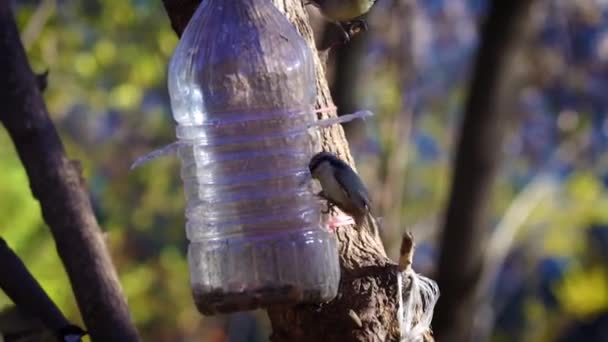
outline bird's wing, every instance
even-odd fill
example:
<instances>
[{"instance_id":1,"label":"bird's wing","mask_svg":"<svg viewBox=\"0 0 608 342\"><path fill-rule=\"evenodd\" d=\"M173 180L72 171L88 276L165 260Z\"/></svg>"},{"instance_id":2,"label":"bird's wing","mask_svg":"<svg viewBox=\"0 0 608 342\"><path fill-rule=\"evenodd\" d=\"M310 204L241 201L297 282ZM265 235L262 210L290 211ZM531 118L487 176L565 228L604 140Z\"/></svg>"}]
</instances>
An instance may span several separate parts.
<instances>
[{"instance_id":1,"label":"bird's wing","mask_svg":"<svg viewBox=\"0 0 608 342\"><path fill-rule=\"evenodd\" d=\"M367 190L365 186L362 182L359 176L349 167L348 169L337 169L333 172L340 172L343 174L335 176L335 179L340 183L341 187L345 193L359 208L362 212L366 209L369 210L371 203ZM354 187L351 185L355 185Z\"/></svg>"},{"instance_id":2,"label":"bird's wing","mask_svg":"<svg viewBox=\"0 0 608 342\"><path fill-rule=\"evenodd\" d=\"M347 198L351 198L351 194L347 191L348 187L347 184L344 184L343 180L345 180L342 176L337 173L344 172L339 169L335 168L333 170L334 176L333 174L335 180L339 185L339 187L346 199Z\"/></svg>"},{"instance_id":3,"label":"bird's wing","mask_svg":"<svg viewBox=\"0 0 608 342\"><path fill-rule=\"evenodd\" d=\"M363 183L361 189L358 194L361 198L365 206L368 210L371 210L371 202L369 194L365 186L364 187Z\"/></svg>"}]
</instances>

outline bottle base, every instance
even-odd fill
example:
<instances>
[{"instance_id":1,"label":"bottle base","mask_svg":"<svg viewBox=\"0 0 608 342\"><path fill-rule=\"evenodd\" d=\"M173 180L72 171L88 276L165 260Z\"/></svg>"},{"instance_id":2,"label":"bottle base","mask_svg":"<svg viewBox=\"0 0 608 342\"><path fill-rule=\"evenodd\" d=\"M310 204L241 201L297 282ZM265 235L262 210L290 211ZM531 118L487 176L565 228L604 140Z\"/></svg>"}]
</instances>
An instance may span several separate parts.
<instances>
[{"instance_id":1,"label":"bottle base","mask_svg":"<svg viewBox=\"0 0 608 342\"><path fill-rule=\"evenodd\" d=\"M199 311L206 315L250 310L277 305L294 305L300 303L320 303L328 301L336 296L340 277L340 273L335 236L324 230L317 229L311 230L268 234L263 236L236 236L219 239L193 242L189 247L189 261L193 297Z\"/></svg>"},{"instance_id":2,"label":"bottle base","mask_svg":"<svg viewBox=\"0 0 608 342\"><path fill-rule=\"evenodd\" d=\"M207 288L200 288L195 285L193 288L193 295L196 306L200 313L208 316L218 314L223 314L241 311L246 311L275 306L289 306L306 303L320 303L332 298L324 298L321 290L304 289L298 286L288 285L280 287L268 287L238 292L230 292L219 289L210 290Z\"/></svg>"}]
</instances>

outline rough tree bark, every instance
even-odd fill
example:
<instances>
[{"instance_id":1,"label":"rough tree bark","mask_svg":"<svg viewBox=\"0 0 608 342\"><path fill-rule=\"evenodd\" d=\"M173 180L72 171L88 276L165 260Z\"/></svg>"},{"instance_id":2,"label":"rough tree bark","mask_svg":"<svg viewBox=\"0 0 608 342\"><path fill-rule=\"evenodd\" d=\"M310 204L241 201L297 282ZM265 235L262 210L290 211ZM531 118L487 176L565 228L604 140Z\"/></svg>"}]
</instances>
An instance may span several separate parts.
<instances>
[{"instance_id":1,"label":"rough tree bark","mask_svg":"<svg viewBox=\"0 0 608 342\"><path fill-rule=\"evenodd\" d=\"M443 341L467 341L471 339L472 318L475 306L475 290L481 275L484 255L482 243L488 231L486 216L496 172L500 163L508 120L508 112L501 109L502 86L507 78L517 43L521 36L527 14L533 0L520 0L506 1L494 0L491 5L481 32L481 42L474 66L473 75L465 108L465 115L456 154L455 167L450 198L444 224L437 280L442 292L436 312L433 327L438 340Z\"/></svg>"},{"instance_id":2,"label":"rough tree bark","mask_svg":"<svg viewBox=\"0 0 608 342\"><path fill-rule=\"evenodd\" d=\"M341 267L341 282L337 298L330 302L319 307L307 306L284 308L275 308L268 311L273 330L271 341L398 341L400 333L397 315L397 297L398 291L397 278L399 271L397 266L386 257L381 246L381 242L376 240L364 230L360 232L351 228L347 227L337 230L337 238L339 242ZM287 16L316 53L313 37L307 14L301 0L273 0L274 4ZM172 26L178 35L183 31L200 0L162 0L171 20ZM337 125L322 131L323 146L325 150L333 151L352 164L352 158L341 126ZM317 108L334 107L325 76L325 70L319 59L315 57L315 64L317 84ZM337 116L335 110L322 114L321 118ZM360 320L352 318L352 310Z\"/></svg>"},{"instance_id":3,"label":"rough tree bark","mask_svg":"<svg viewBox=\"0 0 608 342\"><path fill-rule=\"evenodd\" d=\"M131 321L126 302L99 227L92 209L78 162L68 160L60 139L49 116L39 89L39 82L29 66L10 7L9 0L0 0L0 120L11 137L28 176L33 196L39 200L43 216L53 235L58 253L66 269L87 329L94 341L138 341L138 335Z\"/></svg>"}]
</instances>

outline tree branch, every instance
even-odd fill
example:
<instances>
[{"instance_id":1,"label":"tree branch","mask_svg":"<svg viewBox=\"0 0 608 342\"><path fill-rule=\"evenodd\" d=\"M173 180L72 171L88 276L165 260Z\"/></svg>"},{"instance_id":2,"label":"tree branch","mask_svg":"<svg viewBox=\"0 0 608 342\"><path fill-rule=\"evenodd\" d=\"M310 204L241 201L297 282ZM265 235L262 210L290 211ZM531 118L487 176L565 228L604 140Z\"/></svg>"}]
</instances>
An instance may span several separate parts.
<instances>
[{"instance_id":1,"label":"tree branch","mask_svg":"<svg viewBox=\"0 0 608 342\"><path fill-rule=\"evenodd\" d=\"M475 289L482 271L483 255L482 241L488 231L486 216L496 172L500 163L508 118L507 111L501 109L502 86L508 75L515 49L532 0L495 1L491 5L481 33L481 42L475 63L471 85L465 108L465 115L457 151L451 193L444 225L439 263L438 282L442 292L438 305L433 326L439 341L468 341L471 335L471 318L474 309Z\"/></svg>"},{"instance_id":2,"label":"tree branch","mask_svg":"<svg viewBox=\"0 0 608 342\"><path fill-rule=\"evenodd\" d=\"M162 0L164 6L167 12L170 19L171 25L173 29L180 38L183 31L184 31L191 17L197 8L201 0Z\"/></svg>"},{"instance_id":3,"label":"tree branch","mask_svg":"<svg viewBox=\"0 0 608 342\"><path fill-rule=\"evenodd\" d=\"M62 328L70 323L63 315L34 278L29 272L26 267L16 254L9 247L1 237L0 239L0 287L20 310L24 311L32 316L37 318L50 330L55 332Z\"/></svg>"},{"instance_id":4,"label":"tree branch","mask_svg":"<svg viewBox=\"0 0 608 342\"><path fill-rule=\"evenodd\" d=\"M33 195L40 202L44 219L50 228L59 254L68 274L84 321L93 339L97 341L138 341L138 336L132 322L113 266L91 207L88 194L77 164L67 158L61 141L51 121L39 90L39 84L28 63L8 1L0 0L0 78L0 120L9 133L27 173Z\"/></svg>"},{"instance_id":5,"label":"tree branch","mask_svg":"<svg viewBox=\"0 0 608 342\"><path fill-rule=\"evenodd\" d=\"M360 231L350 228L339 228L336 234L339 243L341 267L341 279L338 296L331 302L318 306L305 305L285 308L273 308L268 311L273 330L272 341L398 341L400 336L398 312L398 266L389 260L382 250L381 243L368 233L367 228ZM317 85L317 97L316 108L334 107L326 80L324 67L318 58L308 17L301 0L273 0L274 4L284 13L308 43L313 52ZM174 30L180 35L196 7L197 0L163 0ZM352 159L341 125L336 125L322 131L323 146L325 150L332 151L352 164ZM335 117L336 111L323 113L320 118Z\"/></svg>"}]
</instances>

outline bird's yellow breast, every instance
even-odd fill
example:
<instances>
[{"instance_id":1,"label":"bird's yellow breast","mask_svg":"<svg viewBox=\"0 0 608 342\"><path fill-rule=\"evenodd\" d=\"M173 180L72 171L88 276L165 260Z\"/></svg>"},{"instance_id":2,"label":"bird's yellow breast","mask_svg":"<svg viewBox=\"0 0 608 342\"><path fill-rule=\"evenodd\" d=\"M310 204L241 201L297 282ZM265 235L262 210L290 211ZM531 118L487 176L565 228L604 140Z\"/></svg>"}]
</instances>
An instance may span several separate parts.
<instances>
[{"instance_id":1,"label":"bird's yellow breast","mask_svg":"<svg viewBox=\"0 0 608 342\"><path fill-rule=\"evenodd\" d=\"M374 2L373 0L325 0L321 6L321 11L323 15L332 20L337 21L348 21L359 17L369 11Z\"/></svg>"}]
</instances>

